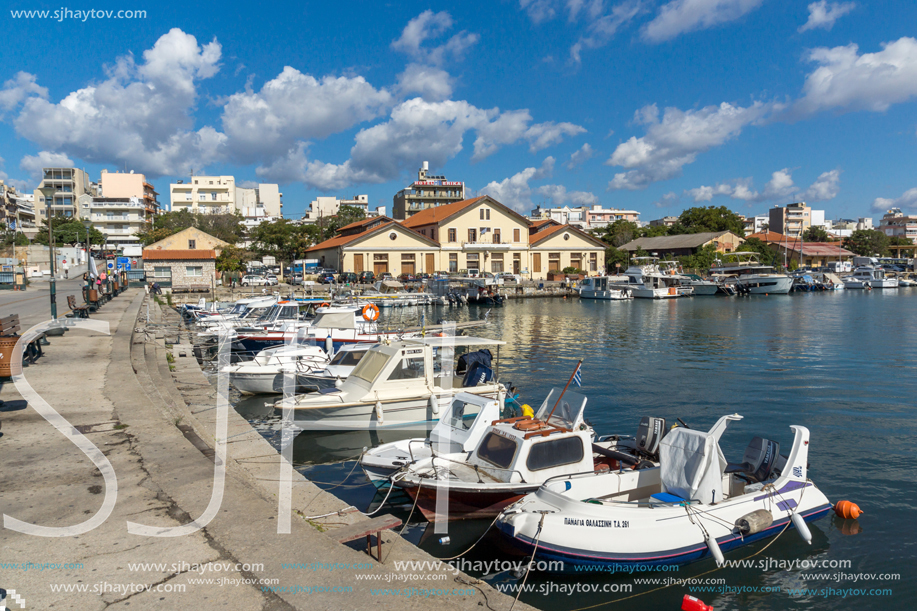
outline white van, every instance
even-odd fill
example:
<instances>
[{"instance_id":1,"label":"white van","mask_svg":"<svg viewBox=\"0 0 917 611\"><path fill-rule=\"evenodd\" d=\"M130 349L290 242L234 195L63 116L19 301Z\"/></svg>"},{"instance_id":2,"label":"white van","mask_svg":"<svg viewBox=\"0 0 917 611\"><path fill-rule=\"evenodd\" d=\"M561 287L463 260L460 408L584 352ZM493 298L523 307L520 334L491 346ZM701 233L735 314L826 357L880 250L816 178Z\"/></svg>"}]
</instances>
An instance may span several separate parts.
<instances>
[{"instance_id":1,"label":"white van","mask_svg":"<svg viewBox=\"0 0 917 611\"><path fill-rule=\"evenodd\" d=\"M830 272L837 273L844 273L853 271L853 264L849 261L832 261L827 263L827 267Z\"/></svg>"}]
</instances>

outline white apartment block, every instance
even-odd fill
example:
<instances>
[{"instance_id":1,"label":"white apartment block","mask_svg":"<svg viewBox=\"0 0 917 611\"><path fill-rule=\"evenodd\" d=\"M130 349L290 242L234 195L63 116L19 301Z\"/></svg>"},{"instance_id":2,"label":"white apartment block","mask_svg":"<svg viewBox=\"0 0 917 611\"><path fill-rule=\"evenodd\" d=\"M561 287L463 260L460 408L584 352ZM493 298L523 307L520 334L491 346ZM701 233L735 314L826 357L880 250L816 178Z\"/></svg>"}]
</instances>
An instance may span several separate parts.
<instances>
[{"instance_id":1,"label":"white apartment block","mask_svg":"<svg viewBox=\"0 0 917 611\"><path fill-rule=\"evenodd\" d=\"M51 215L67 218L79 217L79 209L76 200L83 195L92 195L97 193L97 186L91 182L87 173L83 170L70 167L71 168L43 168L42 181L34 191L35 209L38 215L37 222L41 222L46 216L49 206ZM46 202L40 189L47 186L53 187L55 191L50 201Z\"/></svg>"},{"instance_id":2,"label":"white apartment block","mask_svg":"<svg viewBox=\"0 0 917 611\"><path fill-rule=\"evenodd\" d=\"M261 184L251 188L237 187L234 176L192 176L188 181L180 180L170 185L170 202L172 211L187 210L193 213L214 214L228 214L237 211L247 219L259 219L256 224L267 218L282 218L282 195L277 184Z\"/></svg>"},{"instance_id":3,"label":"white apartment block","mask_svg":"<svg viewBox=\"0 0 917 611\"><path fill-rule=\"evenodd\" d=\"M745 235L747 236L758 233L764 232L764 228L769 222L769 215L756 215L754 216L746 217L743 219Z\"/></svg>"},{"instance_id":4,"label":"white apartment block","mask_svg":"<svg viewBox=\"0 0 917 611\"><path fill-rule=\"evenodd\" d=\"M310 207L305 213L301 222L307 224L317 224L321 218L327 218L337 215L341 206L348 206L362 209L366 217L384 215L384 207L378 208L374 211L369 210L368 194L355 195L352 199L339 199L336 197L318 197L310 203Z\"/></svg>"},{"instance_id":5,"label":"white apartment block","mask_svg":"<svg viewBox=\"0 0 917 611\"><path fill-rule=\"evenodd\" d=\"M904 237L914 243L917 243L917 216L905 215L900 208L892 208L886 212L880 221L878 229L890 237Z\"/></svg>"},{"instance_id":6,"label":"white apartment block","mask_svg":"<svg viewBox=\"0 0 917 611\"><path fill-rule=\"evenodd\" d=\"M103 248L116 250L126 246L139 245L139 238L137 234L146 229L152 220L152 216L148 212L148 203L143 197L95 197L88 195L83 195L78 198L81 218L91 220L93 227L106 235L106 242Z\"/></svg>"},{"instance_id":7,"label":"white apartment block","mask_svg":"<svg viewBox=\"0 0 917 611\"><path fill-rule=\"evenodd\" d=\"M543 209L539 206L531 212L531 219L536 220L550 219L562 224L573 225L583 230L604 227L619 220L623 220L639 224L639 212L632 210L614 209L616 208L606 209L599 205L572 207L567 206Z\"/></svg>"}]
</instances>

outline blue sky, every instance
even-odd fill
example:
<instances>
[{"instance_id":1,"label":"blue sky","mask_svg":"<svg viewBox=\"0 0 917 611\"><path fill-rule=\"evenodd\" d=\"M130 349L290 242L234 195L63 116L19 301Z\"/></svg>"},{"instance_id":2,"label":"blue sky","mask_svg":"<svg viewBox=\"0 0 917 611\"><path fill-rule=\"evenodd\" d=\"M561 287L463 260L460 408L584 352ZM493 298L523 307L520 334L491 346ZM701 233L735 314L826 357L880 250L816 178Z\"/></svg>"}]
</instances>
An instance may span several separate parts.
<instances>
[{"instance_id":1,"label":"blue sky","mask_svg":"<svg viewBox=\"0 0 917 611\"><path fill-rule=\"evenodd\" d=\"M134 1L73 6L14 2L10 10L50 10L50 19L15 17L7 11L0 95L0 179L32 189L41 166L73 163L97 179L102 167L147 173L167 203L169 183L194 173L233 174L238 181L277 182L283 187L285 216L299 217L314 196L369 193L371 205L391 207L393 194L413 179L422 160L452 180L464 180L471 194L488 194L524 213L536 205L591 204L639 210L646 221L697 205L725 205L745 215L803 198L830 218L876 216L892 205L917 213L917 175L913 172L917 142L917 6L912 2L780 2L760 0L514 0L436 4L354 2L165 4ZM146 10L142 19L82 18L72 11L87 10ZM52 15L66 8L62 21Z\"/></svg>"}]
</instances>

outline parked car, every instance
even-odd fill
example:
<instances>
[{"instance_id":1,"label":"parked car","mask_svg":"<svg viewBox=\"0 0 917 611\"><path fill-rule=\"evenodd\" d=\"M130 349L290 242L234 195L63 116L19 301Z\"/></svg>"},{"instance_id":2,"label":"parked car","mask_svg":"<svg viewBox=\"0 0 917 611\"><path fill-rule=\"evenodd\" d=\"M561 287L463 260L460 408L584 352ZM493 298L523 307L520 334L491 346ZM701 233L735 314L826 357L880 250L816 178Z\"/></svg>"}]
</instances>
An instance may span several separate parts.
<instances>
[{"instance_id":1,"label":"parked car","mask_svg":"<svg viewBox=\"0 0 917 611\"><path fill-rule=\"evenodd\" d=\"M317 281L321 284L333 284L335 281L335 275L330 272L322 272L318 274Z\"/></svg>"},{"instance_id":2,"label":"parked car","mask_svg":"<svg viewBox=\"0 0 917 611\"><path fill-rule=\"evenodd\" d=\"M240 283L242 287L251 286L262 286L266 285L267 281L263 276L253 275L247 275L242 278Z\"/></svg>"},{"instance_id":3,"label":"parked car","mask_svg":"<svg viewBox=\"0 0 917 611\"><path fill-rule=\"evenodd\" d=\"M394 278L391 273L387 272L383 272L378 276L377 280L384 281L388 280L389 281L393 280Z\"/></svg>"},{"instance_id":4,"label":"parked car","mask_svg":"<svg viewBox=\"0 0 917 611\"><path fill-rule=\"evenodd\" d=\"M292 285L301 285L303 282L303 274L299 273L291 275L288 282Z\"/></svg>"},{"instance_id":5,"label":"parked car","mask_svg":"<svg viewBox=\"0 0 917 611\"><path fill-rule=\"evenodd\" d=\"M279 286L279 281L276 275L272 274L268 274L265 278L265 286Z\"/></svg>"},{"instance_id":6,"label":"parked car","mask_svg":"<svg viewBox=\"0 0 917 611\"><path fill-rule=\"evenodd\" d=\"M421 273L416 276L418 280L425 280L430 279L434 276L428 273Z\"/></svg>"},{"instance_id":7,"label":"parked car","mask_svg":"<svg viewBox=\"0 0 917 611\"><path fill-rule=\"evenodd\" d=\"M514 283L518 284L522 282L522 279L520 275L514 274L507 272L501 272L494 275L498 280L502 279L504 283Z\"/></svg>"},{"instance_id":8,"label":"parked car","mask_svg":"<svg viewBox=\"0 0 917 611\"><path fill-rule=\"evenodd\" d=\"M338 275L337 282L341 284L351 283L356 283L358 279L357 274L352 272L343 272Z\"/></svg>"},{"instance_id":9,"label":"parked car","mask_svg":"<svg viewBox=\"0 0 917 611\"><path fill-rule=\"evenodd\" d=\"M408 282L416 280L416 278L414 274L406 273L402 273L404 274L399 275L398 280L402 282Z\"/></svg>"},{"instance_id":10,"label":"parked car","mask_svg":"<svg viewBox=\"0 0 917 611\"><path fill-rule=\"evenodd\" d=\"M375 282L375 276L374 272L370 271L364 271L359 274L358 282L364 284L371 284Z\"/></svg>"}]
</instances>

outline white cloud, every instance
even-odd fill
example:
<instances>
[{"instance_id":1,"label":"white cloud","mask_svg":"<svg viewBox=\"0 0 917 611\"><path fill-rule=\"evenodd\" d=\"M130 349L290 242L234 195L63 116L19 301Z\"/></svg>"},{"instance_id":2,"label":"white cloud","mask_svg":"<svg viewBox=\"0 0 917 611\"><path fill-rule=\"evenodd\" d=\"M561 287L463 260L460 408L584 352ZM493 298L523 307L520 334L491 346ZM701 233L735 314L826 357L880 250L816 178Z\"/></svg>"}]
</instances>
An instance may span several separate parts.
<instances>
[{"instance_id":1,"label":"white cloud","mask_svg":"<svg viewBox=\"0 0 917 611\"><path fill-rule=\"evenodd\" d=\"M537 193L542 196L548 198L553 206L561 206L565 204L569 204L575 206L590 206L598 203L598 197L591 192L581 191L568 191L564 185L553 184L549 185L544 185L537 188Z\"/></svg>"},{"instance_id":2,"label":"white cloud","mask_svg":"<svg viewBox=\"0 0 917 611\"><path fill-rule=\"evenodd\" d=\"M874 212L884 212L891 208L900 208L907 211L917 211L917 188L912 188L905 192L898 198L893 199L887 198L876 198L871 206Z\"/></svg>"},{"instance_id":3,"label":"white cloud","mask_svg":"<svg viewBox=\"0 0 917 611\"><path fill-rule=\"evenodd\" d=\"M565 164L568 169L572 170L581 165L594 156L595 152L589 144L585 143L582 147L572 154L569 161Z\"/></svg>"},{"instance_id":4,"label":"white cloud","mask_svg":"<svg viewBox=\"0 0 917 611\"><path fill-rule=\"evenodd\" d=\"M785 168L772 173L771 179L765 186L764 190L760 192L754 190L751 178L744 178L722 183L718 183L714 186L703 186L693 189L685 190L685 195L691 197L695 203L711 201L715 196L727 196L735 200L755 203L773 201L826 201L835 198L839 192L840 169L822 173L806 191L802 192L796 187L789 169Z\"/></svg>"},{"instance_id":5,"label":"white cloud","mask_svg":"<svg viewBox=\"0 0 917 611\"><path fill-rule=\"evenodd\" d=\"M419 94L425 101L432 102L442 101L450 98L453 90L453 78L444 70L431 66L411 62L398 77L398 88L401 95Z\"/></svg>"},{"instance_id":6,"label":"white cloud","mask_svg":"<svg viewBox=\"0 0 917 611\"><path fill-rule=\"evenodd\" d=\"M384 89L376 89L362 77L339 77L327 76L317 79L287 65L278 76L267 82L259 92L247 90L230 96L222 114L223 129L229 138L227 146L235 157L247 163L257 159L271 159L281 156L292 148L298 140L320 139L347 129L359 123L373 119L387 111L392 102L392 95Z\"/></svg>"},{"instance_id":7,"label":"white cloud","mask_svg":"<svg viewBox=\"0 0 917 611\"><path fill-rule=\"evenodd\" d=\"M829 2L826 0L819 0L808 5L809 15L807 22L797 30L801 33L810 30L820 28L828 30L832 29L834 24L837 19L852 11L856 6L854 2Z\"/></svg>"},{"instance_id":8,"label":"white cloud","mask_svg":"<svg viewBox=\"0 0 917 611\"><path fill-rule=\"evenodd\" d=\"M154 177L166 174L185 174L191 166L200 168L218 157L225 137L209 126L192 132L193 121L190 114L197 99L196 82L218 73L221 45L215 40L200 47L194 37L176 28L159 38L152 48L143 52L143 63L136 66L132 56L122 57L108 71L108 79L70 93L58 103L51 103L34 86L13 123L19 134L44 148L54 149L89 162L125 165Z\"/></svg>"},{"instance_id":9,"label":"white cloud","mask_svg":"<svg viewBox=\"0 0 917 611\"><path fill-rule=\"evenodd\" d=\"M825 201L833 199L837 196L840 190L839 184L840 178L840 170L832 170L821 174L816 180L806 191L803 195L804 201Z\"/></svg>"},{"instance_id":10,"label":"white cloud","mask_svg":"<svg viewBox=\"0 0 917 611\"><path fill-rule=\"evenodd\" d=\"M596 49L607 45L621 27L645 11L643 0L628 0L612 7L609 12L604 13L604 3L600 1L591 2L585 34L571 47L570 55L573 62L580 63L582 48ZM581 3L571 1L571 21L580 10L573 11L572 7Z\"/></svg>"},{"instance_id":11,"label":"white cloud","mask_svg":"<svg viewBox=\"0 0 917 611\"><path fill-rule=\"evenodd\" d=\"M519 0L520 7L527 13L532 21L537 24L552 19L556 16L555 4L554 0Z\"/></svg>"},{"instance_id":12,"label":"white cloud","mask_svg":"<svg viewBox=\"0 0 917 611\"><path fill-rule=\"evenodd\" d=\"M47 151L42 151L36 156L28 155L23 157L20 162L20 169L29 174L30 178L35 182L35 187L42 180L43 168L47 167L56 168L69 168L74 167L74 162L64 154Z\"/></svg>"},{"instance_id":13,"label":"white cloud","mask_svg":"<svg viewBox=\"0 0 917 611\"><path fill-rule=\"evenodd\" d=\"M45 99L49 96L47 88L39 86L35 75L21 71L16 74L14 78L6 81L0 93L0 109L5 110L10 110L14 108L28 97L35 96Z\"/></svg>"},{"instance_id":14,"label":"white cloud","mask_svg":"<svg viewBox=\"0 0 917 611\"><path fill-rule=\"evenodd\" d=\"M480 194L489 196L521 213L527 213L533 205L531 200L532 190L529 185L529 181L547 178L552 175L555 162L554 158L549 156L543 162L539 168L529 167L514 175L499 182L493 181L480 190Z\"/></svg>"},{"instance_id":15,"label":"white cloud","mask_svg":"<svg viewBox=\"0 0 917 611\"><path fill-rule=\"evenodd\" d=\"M748 107L734 106L725 102L718 106L710 106L697 110L682 111L676 108L666 108L661 121L654 104L639 110L635 114L635 122L648 124L646 135L640 138L632 137L617 147L605 164L627 168L627 172L617 174L609 184L609 190L625 189L636 190L645 188L651 183L672 178L681 174L683 166L694 162L698 154L720 145L739 134L745 126L761 123L778 105L756 102Z\"/></svg>"},{"instance_id":16,"label":"white cloud","mask_svg":"<svg viewBox=\"0 0 917 611\"><path fill-rule=\"evenodd\" d=\"M810 50L806 58L819 66L805 78L803 96L794 106L797 113L806 114L832 109L840 111L864 110L882 112L888 109L892 104L904 102L917 96L917 40L910 37L902 37L896 41L882 44L883 48L880 52L859 55L857 44L830 48L818 48Z\"/></svg>"},{"instance_id":17,"label":"white cloud","mask_svg":"<svg viewBox=\"0 0 917 611\"><path fill-rule=\"evenodd\" d=\"M762 4L763 0L674 0L661 7L658 15L643 28L643 39L649 42L656 43L670 40L684 33L711 28L717 25L737 20Z\"/></svg>"},{"instance_id":18,"label":"white cloud","mask_svg":"<svg viewBox=\"0 0 917 611\"><path fill-rule=\"evenodd\" d=\"M6 185L10 186L22 192L30 192L36 185L30 181L23 180L12 178L2 169L5 164L5 160L0 156L0 180L4 181Z\"/></svg>"},{"instance_id":19,"label":"white cloud","mask_svg":"<svg viewBox=\"0 0 917 611\"><path fill-rule=\"evenodd\" d=\"M663 195L660 199L653 203L654 206L658 208L663 208L670 207L676 203L677 203L680 198L675 192L670 192Z\"/></svg>"},{"instance_id":20,"label":"white cloud","mask_svg":"<svg viewBox=\"0 0 917 611\"><path fill-rule=\"evenodd\" d=\"M391 43L393 49L407 54L415 60L436 65L442 64L448 56L457 59L461 59L467 49L477 43L480 35L462 31L449 38L444 44L430 48L424 46L425 41L438 37L450 29L454 23L449 13L443 11L436 13L428 9L410 21L405 27L400 37Z\"/></svg>"}]
</instances>

